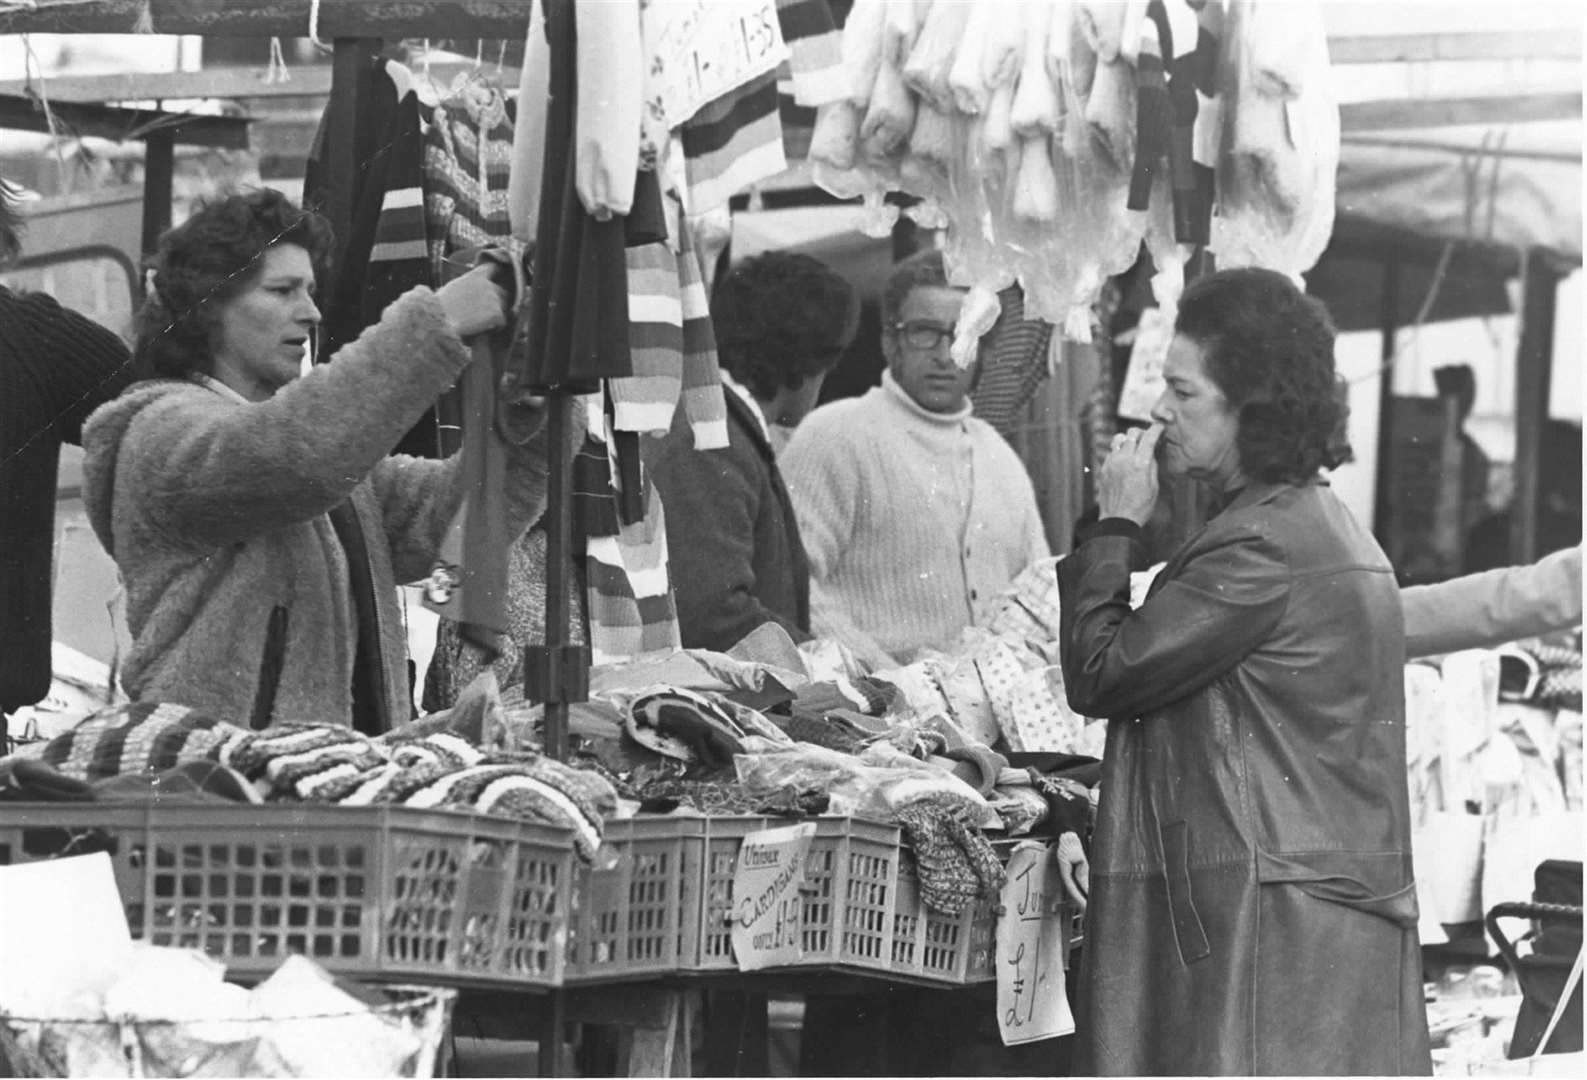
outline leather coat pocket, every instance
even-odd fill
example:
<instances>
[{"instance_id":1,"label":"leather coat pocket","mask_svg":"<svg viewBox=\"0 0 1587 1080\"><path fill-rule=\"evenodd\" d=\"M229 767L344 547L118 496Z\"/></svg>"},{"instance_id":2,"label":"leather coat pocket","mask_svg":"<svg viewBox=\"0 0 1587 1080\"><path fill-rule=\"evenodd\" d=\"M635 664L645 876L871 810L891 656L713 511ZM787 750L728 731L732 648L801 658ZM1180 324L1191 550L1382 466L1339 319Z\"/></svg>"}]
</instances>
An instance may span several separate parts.
<instances>
[{"instance_id":1,"label":"leather coat pocket","mask_svg":"<svg viewBox=\"0 0 1587 1080\"><path fill-rule=\"evenodd\" d=\"M1183 962L1189 964L1210 955L1210 946L1202 923L1193 903L1188 862L1188 824L1181 821L1161 826L1160 833L1163 849L1167 893L1176 942Z\"/></svg>"}]
</instances>

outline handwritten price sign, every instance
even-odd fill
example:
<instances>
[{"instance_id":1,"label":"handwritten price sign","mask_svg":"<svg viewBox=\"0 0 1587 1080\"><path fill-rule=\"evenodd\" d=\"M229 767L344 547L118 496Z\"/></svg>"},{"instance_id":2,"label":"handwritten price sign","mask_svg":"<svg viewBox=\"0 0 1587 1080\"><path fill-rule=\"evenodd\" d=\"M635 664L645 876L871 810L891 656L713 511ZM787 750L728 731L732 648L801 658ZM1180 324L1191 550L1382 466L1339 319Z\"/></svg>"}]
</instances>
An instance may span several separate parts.
<instances>
[{"instance_id":1,"label":"handwritten price sign","mask_svg":"<svg viewBox=\"0 0 1587 1080\"><path fill-rule=\"evenodd\" d=\"M656 42L655 53L659 60L660 93L669 125L675 127L692 117L701 106L773 70L790 55L777 18L776 0L651 0L643 12L647 42Z\"/></svg>"},{"instance_id":2,"label":"handwritten price sign","mask_svg":"<svg viewBox=\"0 0 1587 1080\"><path fill-rule=\"evenodd\" d=\"M1028 841L1016 846L1007 867L1007 880L1001 895L1002 910L996 928L997 1014L1004 1045L1016 1045L1073 1033L1075 1024L1065 994L1064 941L1058 904L1063 891L1051 846Z\"/></svg>"},{"instance_id":3,"label":"handwritten price sign","mask_svg":"<svg viewBox=\"0 0 1587 1080\"><path fill-rule=\"evenodd\" d=\"M742 840L734 870L730 939L740 970L752 970L798 962L802 952L800 933L803 905L800 889L815 827L811 822L749 834Z\"/></svg>"}]
</instances>

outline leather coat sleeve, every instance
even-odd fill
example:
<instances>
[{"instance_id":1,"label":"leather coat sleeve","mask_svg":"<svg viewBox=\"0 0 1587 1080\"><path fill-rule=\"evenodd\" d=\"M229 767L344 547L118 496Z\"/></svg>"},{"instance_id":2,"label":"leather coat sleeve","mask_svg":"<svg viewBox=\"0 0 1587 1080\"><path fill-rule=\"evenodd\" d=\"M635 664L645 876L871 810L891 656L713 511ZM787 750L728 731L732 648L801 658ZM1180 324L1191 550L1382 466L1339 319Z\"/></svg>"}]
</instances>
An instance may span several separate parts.
<instances>
[{"instance_id":1,"label":"leather coat sleeve","mask_svg":"<svg viewBox=\"0 0 1587 1080\"><path fill-rule=\"evenodd\" d=\"M1133 612L1129 607L1130 571L1139 546L1128 537L1097 535L1057 564L1061 601L1061 659L1069 704L1084 716L1131 718L1155 711L1207 685L1237 665L1269 636L1285 612L1290 592L1290 573L1284 552L1270 538L1247 528L1213 540L1202 539L1200 548L1167 568L1144 604Z\"/></svg>"}]
</instances>

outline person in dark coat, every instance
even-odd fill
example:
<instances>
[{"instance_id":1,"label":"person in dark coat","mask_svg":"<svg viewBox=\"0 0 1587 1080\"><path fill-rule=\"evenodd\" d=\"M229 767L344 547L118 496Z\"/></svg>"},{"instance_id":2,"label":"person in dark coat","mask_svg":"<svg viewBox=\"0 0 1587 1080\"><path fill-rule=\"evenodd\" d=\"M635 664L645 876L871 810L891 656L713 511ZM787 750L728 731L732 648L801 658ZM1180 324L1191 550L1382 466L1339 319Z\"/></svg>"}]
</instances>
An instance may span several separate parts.
<instances>
[{"instance_id":1,"label":"person in dark coat","mask_svg":"<svg viewBox=\"0 0 1587 1080\"><path fill-rule=\"evenodd\" d=\"M1393 567L1318 473L1340 462L1333 327L1325 310L1278 273L1248 268L1212 274L1184 291L1151 427L1119 436L1099 475L1100 519L1060 567L1062 667L1071 707L1109 720L1077 1005L1077 1071L1101 1075L1426 1074L1431 1072L1412 870L1404 718L1404 626ZM1215 515L1170 557L1139 610L1129 608L1129 573L1140 568L1141 528L1156 501L1159 470L1204 481L1216 492Z\"/></svg>"},{"instance_id":2,"label":"person in dark coat","mask_svg":"<svg viewBox=\"0 0 1587 1080\"><path fill-rule=\"evenodd\" d=\"M791 429L813 408L824 376L835 365L854 333L859 307L853 290L841 276L813 257L796 253L768 252L736 264L714 287L711 308L728 413L729 447L698 452L682 409L667 436L647 444L645 460L665 508L669 559L683 647L727 650L763 623L776 622L797 642L809 639L808 562L775 455Z\"/></svg>"},{"instance_id":3,"label":"person in dark coat","mask_svg":"<svg viewBox=\"0 0 1587 1080\"><path fill-rule=\"evenodd\" d=\"M44 699L52 683L52 556L59 459L62 443L81 445L83 422L96 407L116 397L131 380L130 353L118 335L42 293L19 293L0 285L0 739L5 733L5 715ZM0 268L10 265L20 256L23 223L12 189L0 179Z\"/></svg>"}]
</instances>

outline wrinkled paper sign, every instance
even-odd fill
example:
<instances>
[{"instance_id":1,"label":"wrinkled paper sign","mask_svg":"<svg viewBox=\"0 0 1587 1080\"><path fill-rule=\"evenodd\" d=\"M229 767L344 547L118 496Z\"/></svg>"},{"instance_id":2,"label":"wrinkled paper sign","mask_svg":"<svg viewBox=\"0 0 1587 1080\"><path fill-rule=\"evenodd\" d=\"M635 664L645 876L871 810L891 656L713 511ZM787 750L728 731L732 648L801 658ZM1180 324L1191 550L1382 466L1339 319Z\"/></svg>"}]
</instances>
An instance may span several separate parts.
<instances>
[{"instance_id":1,"label":"wrinkled paper sign","mask_svg":"<svg viewBox=\"0 0 1587 1080\"><path fill-rule=\"evenodd\" d=\"M730 940L740 970L754 970L798 962L802 954L800 932L803 903L801 887L815 829L813 822L750 833L742 840L734 872Z\"/></svg>"},{"instance_id":2,"label":"wrinkled paper sign","mask_svg":"<svg viewBox=\"0 0 1587 1080\"><path fill-rule=\"evenodd\" d=\"M778 21L776 0L653 0L644 10L645 41L653 45L661 101L669 125L675 127L692 117L703 105L773 70L790 55Z\"/></svg>"},{"instance_id":3,"label":"wrinkled paper sign","mask_svg":"<svg viewBox=\"0 0 1587 1080\"><path fill-rule=\"evenodd\" d=\"M1068 916L1061 904L1064 894L1052 846L1026 841L1015 847L1008 864L996 932L997 1019L1004 1045L1016 1045L1069 1034L1076 1029L1067 999L1064 966L1065 935L1062 920Z\"/></svg>"}]
</instances>

